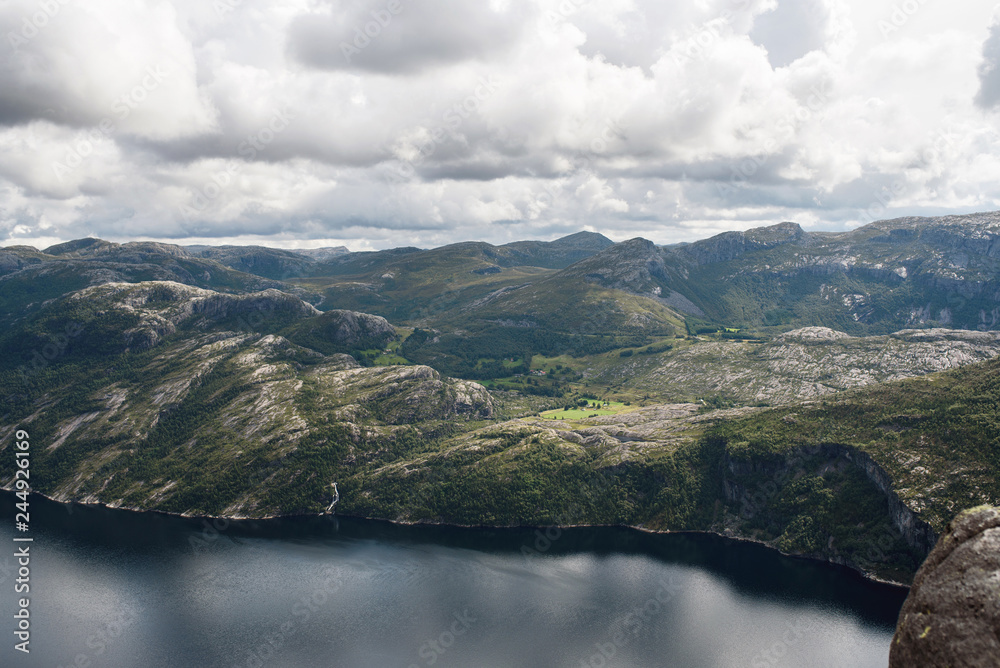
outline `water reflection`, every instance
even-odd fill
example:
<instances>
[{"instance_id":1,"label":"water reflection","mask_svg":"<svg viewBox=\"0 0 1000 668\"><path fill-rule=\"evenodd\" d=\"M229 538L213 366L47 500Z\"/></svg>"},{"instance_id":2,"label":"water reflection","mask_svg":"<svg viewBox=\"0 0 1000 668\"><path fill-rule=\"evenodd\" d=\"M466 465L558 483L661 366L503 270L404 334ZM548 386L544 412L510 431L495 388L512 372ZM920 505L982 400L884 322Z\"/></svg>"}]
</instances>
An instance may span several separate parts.
<instances>
[{"instance_id":1,"label":"water reflection","mask_svg":"<svg viewBox=\"0 0 1000 668\"><path fill-rule=\"evenodd\" d=\"M906 590L868 582L846 569L781 556L760 546L700 534L660 536L619 529L579 529L540 535L534 530L468 530L431 526L409 527L345 518L306 518L226 523L58 504L32 499L35 542L32 575L33 651L28 663L4 646L4 665L70 666L81 657L95 666L472 666L486 668L494 666L885 666L889 642ZM2 597L3 614L13 614L13 594ZM12 518L14 497L4 493L2 502ZM9 544L12 536L8 521L0 530Z\"/></svg>"}]
</instances>

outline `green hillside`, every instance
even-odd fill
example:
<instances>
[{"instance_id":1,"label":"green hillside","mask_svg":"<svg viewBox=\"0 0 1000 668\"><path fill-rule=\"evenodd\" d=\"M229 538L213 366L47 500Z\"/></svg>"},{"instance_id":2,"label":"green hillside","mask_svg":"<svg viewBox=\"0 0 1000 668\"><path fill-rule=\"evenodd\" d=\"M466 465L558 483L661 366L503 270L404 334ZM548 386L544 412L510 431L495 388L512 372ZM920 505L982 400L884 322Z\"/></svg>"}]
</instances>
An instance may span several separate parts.
<instances>
[{"instance_id":1,"label":"green hillside","mask_svg":"<svg viewBox=\"0 0 1000 668\"><path fill-rule=\"evenodd\" d=\"M19 427L32 435L34 489L56 498L183 513L256 517L325 511L334 481L341 491L338 513L383 519L475 525L622 524L663 531L700 530L759 540L786 552L826 559L898 581L907 581L948 519L964 508L1000 502L1000 454L996 264L1000 251L1000 220L994 213L941 219L886 221L838 235L807 233L791 222L665 249L640 238L616 244L589 232L553 242L477 243L361 254L332 249L316 257L256 248L202 248L80 240L42 250L20 247L0 250L0 384L0 451ZM12 458L4 458L0 479L10 487ZM610 410L576 410L595 403Z\"/></svg>"}]
</instances>

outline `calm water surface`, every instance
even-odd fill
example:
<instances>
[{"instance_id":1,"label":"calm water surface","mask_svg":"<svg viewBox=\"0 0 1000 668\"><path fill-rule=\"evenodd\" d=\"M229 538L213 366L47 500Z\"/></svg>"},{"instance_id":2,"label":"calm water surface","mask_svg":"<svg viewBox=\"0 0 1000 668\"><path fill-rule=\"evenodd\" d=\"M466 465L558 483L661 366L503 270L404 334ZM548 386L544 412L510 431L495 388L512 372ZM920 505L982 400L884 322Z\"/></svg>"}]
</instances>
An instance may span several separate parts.
<instances>
[{"instance_id":1,"label":"calm water surface","mask_svg":"<svg viewBox=\"0 0 1000 668\"><path fill-rule=\"evenodd\" d=\"M207 530L203 521L53 503L32 497L31 655L13 651L14 559L0 555L0 609L5 620L0 662L3 666L176 667L232 667L441 668L783 666L885 668L896 616L907 591L866 582L845 569L782 557L762 547L699 535L652 536L618 528L564 531L549 545L530 530L464 530L434 527L403 527L344 518L317 518L222 524L223 531ZM0 540L12 547L14 496L4 492ZM524 547L544 549L525 556Z\"/></svg>"}]
</instances>

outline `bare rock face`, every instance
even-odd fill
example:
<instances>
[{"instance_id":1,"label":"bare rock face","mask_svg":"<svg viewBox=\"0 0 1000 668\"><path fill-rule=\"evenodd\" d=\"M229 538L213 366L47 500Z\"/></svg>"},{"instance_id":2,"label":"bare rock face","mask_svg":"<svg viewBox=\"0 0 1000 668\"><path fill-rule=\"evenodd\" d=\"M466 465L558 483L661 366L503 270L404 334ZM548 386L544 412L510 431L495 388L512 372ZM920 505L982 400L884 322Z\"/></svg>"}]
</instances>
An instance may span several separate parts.
<instances>
[{"instance_id":1,"label":"bare rock face","mask_svg":"<svg viewBox=\"0 0 1000 668\"><path fill-rule=\"evenodd\" d=\"M396 337L395 329L384 317L344 310L332 310L323 314L319 320L320 324L320 329L323 335L343 345L356 348L368 346L376 348L380 348Z\"/></svg>"},{"instance_id":2,"label":"bare rock face","mask_svg":"<svg viewBox=\"0 0 1000 668\"><path fill-rule=\"evenodd\" d=\"M812 326L803 328L788 332L781 336L776 338L776 342L782 343L819 344L828 343L851 338L848 334L825 327Z\"/></svg>"},{"instance_id":3,"label":"bare rock face","mask_svg":"<svg viewBox=\"0 0 1000 668\"><path fill-rule=\"evenodd\" d=\"M959 666L973 668L1000 668L1000 509L985 506L964 512L953 520L917 574L910 593L903 607L890 654L890 668L911 668L919 666Z\"/></svg>"}]
</instances>

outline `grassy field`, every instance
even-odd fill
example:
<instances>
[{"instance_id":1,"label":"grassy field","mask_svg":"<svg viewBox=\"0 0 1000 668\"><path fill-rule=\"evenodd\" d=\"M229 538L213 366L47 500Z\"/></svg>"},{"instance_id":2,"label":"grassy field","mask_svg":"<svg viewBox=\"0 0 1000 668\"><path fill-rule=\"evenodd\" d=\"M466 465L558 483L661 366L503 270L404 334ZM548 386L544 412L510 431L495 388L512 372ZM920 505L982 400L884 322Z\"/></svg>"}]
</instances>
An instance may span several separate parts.
<instances>
[{"instance_id":1,"label":"grassy field","mask_svg":"<svg viewBox=\"0 0 1000 668\"><path fill-rule=\"evenodd\" d=\"M592 401L590 406L567 410L563 409L552 410L541 413L540 417L552 420L578 420L596 416L607 415L613 415L633 409L633 407L620 402L610 402L607 404ZM599 408L594 408L595 403L599 405Z\"/></svg>"}]
</instances>

